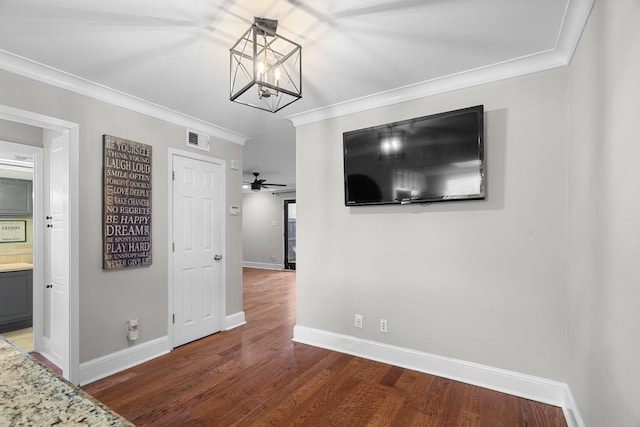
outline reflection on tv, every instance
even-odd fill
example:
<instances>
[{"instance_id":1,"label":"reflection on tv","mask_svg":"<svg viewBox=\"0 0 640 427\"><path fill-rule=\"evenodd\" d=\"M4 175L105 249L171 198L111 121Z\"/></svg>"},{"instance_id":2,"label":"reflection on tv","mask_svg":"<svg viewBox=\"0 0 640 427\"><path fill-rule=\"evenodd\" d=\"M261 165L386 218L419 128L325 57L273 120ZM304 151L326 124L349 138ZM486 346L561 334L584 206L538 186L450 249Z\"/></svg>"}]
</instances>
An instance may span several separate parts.
<instances>
[{"instance_id":1,"label":"reflection on tv","mask_svg":"<svg viewBox=\"0 0 640 427\"><path fill-rule=\"evenodd\" d=\"M379 204L416 203L455 200L485 199L484 166L483 105L464 109L343 133L345 187L345 204L349 206Z\"/></svg>"}]
</instances>

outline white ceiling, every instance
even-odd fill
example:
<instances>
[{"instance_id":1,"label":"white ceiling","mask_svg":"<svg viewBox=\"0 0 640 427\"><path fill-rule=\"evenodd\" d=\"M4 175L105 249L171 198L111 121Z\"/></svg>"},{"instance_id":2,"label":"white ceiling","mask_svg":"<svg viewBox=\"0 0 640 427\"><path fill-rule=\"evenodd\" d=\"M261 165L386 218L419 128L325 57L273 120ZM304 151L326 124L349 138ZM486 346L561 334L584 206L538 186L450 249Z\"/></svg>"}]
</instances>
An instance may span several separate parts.
<instances>
[{"instance_id":1,"label":"white ceiling","mask_svg":"<svg viewBox=\"0 0 640 427\"><path fill-rule=\"evenodd\" d=\"M578 38L593 0L187 0L0 0L0 46L5 58L17 56L92 82L247 136L244 170L248 175L255 171L274 182L295 183L294 127L285 117L337 104L357 108L363 97L379 94L378 104L396 93L420 93L421 85L502 65L529 62L523 69L529 72L566 63ZM279 20L278 33L299 43L303 48L303 98L275 114L229 102L229 49L252 23L255 16ZM531 58L547 58L547 66L531 66ZM548 61L548 53L556 55Z\"/></svg>"}]
</instances>

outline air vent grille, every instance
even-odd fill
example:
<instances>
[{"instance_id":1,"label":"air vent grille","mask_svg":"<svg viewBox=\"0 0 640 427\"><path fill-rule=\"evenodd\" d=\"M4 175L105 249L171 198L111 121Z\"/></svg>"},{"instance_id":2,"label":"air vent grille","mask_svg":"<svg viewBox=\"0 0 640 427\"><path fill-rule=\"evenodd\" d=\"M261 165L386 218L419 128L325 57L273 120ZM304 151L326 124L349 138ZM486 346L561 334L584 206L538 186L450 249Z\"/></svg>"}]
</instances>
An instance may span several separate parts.
<instances>
[{"instance_id":1,"label":"air vent grille","mask_svg":"<svg viewBox=\"0 0 640 427\"><path fill-rule=\"evenodd\" d=\"M210 151L210 140L208 135L199 133L187 129L186 145L190 147L197 148L206 151Z\"/></svg>"},{"instance_id":2,"label":"air vent grille","mask_svg":"<svg viewBox=\"0 0 640 427\"><path fill-rule=\"evenodd\" d=\"M192 145L198 146L198 134L194 132L189 131L188 134L188 142L191 146Z\"/></svg>"}]
</instances>

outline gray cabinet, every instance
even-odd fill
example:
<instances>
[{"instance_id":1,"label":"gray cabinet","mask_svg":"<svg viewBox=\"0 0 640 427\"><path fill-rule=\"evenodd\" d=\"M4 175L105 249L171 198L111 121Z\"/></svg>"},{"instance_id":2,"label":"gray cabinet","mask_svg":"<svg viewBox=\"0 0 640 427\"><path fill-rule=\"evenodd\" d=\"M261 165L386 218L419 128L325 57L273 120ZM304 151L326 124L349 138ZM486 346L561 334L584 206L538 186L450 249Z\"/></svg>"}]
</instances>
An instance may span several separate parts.
<instances>
[{"instance_id":1,"label":"gray cabinet","mask_svg":"<svg viewBox=\"0 0 640 427\"><path fill-rule=\"evenodd\" d=\"M28 180L0 177L0 216L31 216L33 208L32 182Z\"/></svg>"},{"instance_id":2,"label":"gray cabinet","mask_svg":"<svg viewBox=\"0 0 640 427\"><path fill-rule=\"evenodd\" d=\"M32 326L33 302L33 281L32 270L4 272L0 273L0 333L30 327Z\"/></svg>"}]
</instances>

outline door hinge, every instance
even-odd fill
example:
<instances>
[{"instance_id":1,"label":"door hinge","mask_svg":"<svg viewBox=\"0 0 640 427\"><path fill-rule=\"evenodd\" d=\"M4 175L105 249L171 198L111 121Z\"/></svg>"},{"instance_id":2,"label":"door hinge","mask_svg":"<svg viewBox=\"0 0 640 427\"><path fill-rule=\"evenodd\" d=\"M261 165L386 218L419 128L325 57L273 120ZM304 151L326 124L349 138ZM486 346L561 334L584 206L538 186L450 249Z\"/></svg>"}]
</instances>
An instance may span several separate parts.
<instances>
[{"instance_id":1,"label":"door hinge","mask_svg":"<svg viewBox=\"0 0 640 427\"><path fill-rule=\"evenodd\" d=\"M172 323L175 324L175 314L173 314L172 317Z\"/></svg>"},{"instance_id":2,"label":"door hinge","mask_svg":"<svg viewBox=\"0 0 640 427\"><path fill-rule=\"evenodd\" d=\"M175 252L175 242L172 242L172 252Z\"/></svg>"},{"instance_id":3,"label":"door hinge","mask_svg":"<svg viewBox=\"0 0 640 427\"><path fill-rule=\"evenodd\" d=\"M172 181L175 181L175 171L172 171Z\"/></svg>"}]
</instances>

